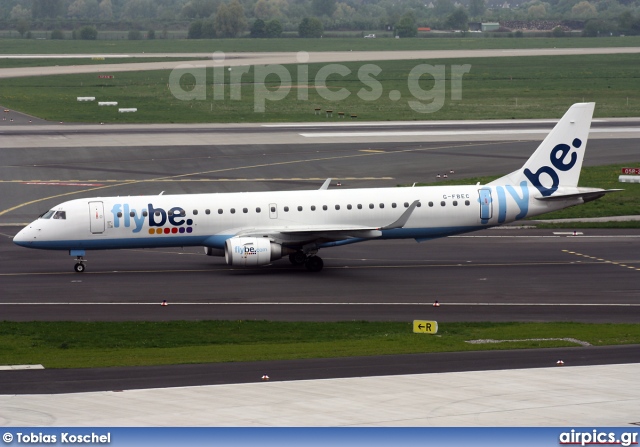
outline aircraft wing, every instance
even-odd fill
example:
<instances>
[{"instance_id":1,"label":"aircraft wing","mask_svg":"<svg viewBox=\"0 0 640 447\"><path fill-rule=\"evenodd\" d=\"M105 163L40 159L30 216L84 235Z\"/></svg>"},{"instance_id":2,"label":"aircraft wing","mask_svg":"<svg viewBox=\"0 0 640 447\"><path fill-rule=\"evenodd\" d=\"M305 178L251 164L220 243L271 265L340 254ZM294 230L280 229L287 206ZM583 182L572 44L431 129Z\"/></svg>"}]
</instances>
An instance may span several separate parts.
<instances>
[{"instance_id":1,"label":"aircraft wing","mask_svg":"<svg viewBox=\"0 0 640 447\"><path fill-rule=\"evenodd\" d=\"M419 200L415 200L395 221L387 224L373 227L372 226L350 225L297 225L273 227L253 228L242 228L234 229L234 237L267 237L275 241L282 243L298 243L321 242L339 241L349 239L370 239L382 236L382 230L387 230L401 228L406 224L415 209L419 203Z\"/></svg>"},{"instance_id":2,"label":"aircraft wing","mask_svg":"<svg viewBox=\"0 0 640 447\"><path fill-rule=\"evenodd\" d=\"M243 229L236 234L235 237L266 237L275 242L283 244L294 244L321 243L341 241L351 239L370 239L380 237L382 234L380 230L374 228L360 227L305 226L296 227L276 228L275 227L260 229L256 228L252 229Z\"/></svg>"}]
</instances>

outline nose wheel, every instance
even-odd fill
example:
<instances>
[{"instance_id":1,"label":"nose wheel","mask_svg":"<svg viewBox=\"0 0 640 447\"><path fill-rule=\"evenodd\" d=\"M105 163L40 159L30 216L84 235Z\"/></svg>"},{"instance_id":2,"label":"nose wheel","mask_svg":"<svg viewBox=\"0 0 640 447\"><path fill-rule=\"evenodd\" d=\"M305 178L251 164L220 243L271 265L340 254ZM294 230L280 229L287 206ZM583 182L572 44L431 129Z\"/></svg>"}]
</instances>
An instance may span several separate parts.
<instances>
[{"instance_id":1,"label":"nose wheel","mask_svg":"<svg viewBox=\"0 0 640 447\"><path fill-rule=\"evenodd\" d=\"M81 257L76 258L77 262L74 266L74 271L78 273L82 273L84 272L86 268L85 264L87 261Z\"/></svg>"}]
</instances>

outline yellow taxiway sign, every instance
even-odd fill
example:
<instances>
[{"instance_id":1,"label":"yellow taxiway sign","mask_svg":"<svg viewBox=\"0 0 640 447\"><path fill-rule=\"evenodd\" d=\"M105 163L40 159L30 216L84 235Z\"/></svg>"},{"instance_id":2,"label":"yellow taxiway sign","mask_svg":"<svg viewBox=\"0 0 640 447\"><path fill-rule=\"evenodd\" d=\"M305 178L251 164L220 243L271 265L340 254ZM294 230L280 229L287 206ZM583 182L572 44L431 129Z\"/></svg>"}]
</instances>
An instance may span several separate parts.
<instances>
[{"instance_id":1,"label":"yellow taxiway sign","mask_svg":"<svg viewBox=\"0 0 640 447\"><path fill-rule=\"evenodd\" d=\"M413 333L421 333L436 334L438 329L438 325L436 321L414 320L413 323Z\"/></svg>"}]
</instances>

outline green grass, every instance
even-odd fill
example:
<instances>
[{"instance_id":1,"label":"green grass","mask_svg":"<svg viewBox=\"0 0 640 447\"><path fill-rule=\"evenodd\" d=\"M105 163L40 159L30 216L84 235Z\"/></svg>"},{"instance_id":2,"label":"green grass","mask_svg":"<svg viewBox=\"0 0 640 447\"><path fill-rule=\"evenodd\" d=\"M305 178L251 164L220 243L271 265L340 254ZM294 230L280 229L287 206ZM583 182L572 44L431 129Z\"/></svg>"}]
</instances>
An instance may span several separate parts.
<instances>
[{"instance_id":1,"label":"green grass","mask_svg":"<svg viewBox=\"0 0 640 447\"><path fill-rule=\"evenodd\" d=\"M352 71L348 76L330 75L325 86L331 91L346 89L349 97L338 101L324 99L321 95L327 89L313 87L316 72L326 64L309 64L309 100L298 100L299 88L292 88L283 100L266 102L266 112L255 112L253 71L242 76L241 84L233 83L241 92L240 99L230 99L230 72L225 72L225 100L213 100L212 86L213 78L212 69L207 70L206 100L181 101L175 98L168 87L170 71L155 71L120 73L112 80L99 80L95 74L21 78L0 80L0 105L53 121L105 123L222 122L322 122L339 120L335 112L332 119L326 117L324 110L357 115L357 120L413 120L547 118L560 117L572 103L584 101L596 101L595 117L640 116L640 59L635 55L610 55L450 59L430 60L429 64L446 66L444 106L435 113L418 113L409 106L409 101L414 100L407 81L409 72L422 61L376 61L382 72L375 78L380 82L381 94L377 100L360 99L357 92L373 90L358 78L358 70L366 63L344 63ZM451 101L451 66L471 63L471 70L462 80L462 100ZM118 114L115 109L97 107L96 103L77 103L76 96L95 96L102 101L117 101L124 107L138 107L138 113ZM422 76L419 89L429 92L434 86L433 77ZM181 77L182 89L188 90L194 87L195 79L191 74ZM298 87L297 66L287 66L294 87ZM266 78L266 85L273 90L280 86L279 78L272 76ZM388 97L395 91L402 97L395 101ZM317 106L324 112L318 115L313 112Z\"/></svg>"},{"instance_id":2,"label":"green grass","mask_svg":"<svg viewBox=\"0 0 640 447\"><path fill-rule=\"evenodd\" d=\"M193 363L253 361L418 353L575 346L571 341L524 341L478 345L465 343L469 340L482 339L517 340L537 338L573 338L597 345L640 344L640 324L524 323L444 323L439 325L438 335L413 334L411 323L345 322L333 323L293 323L258 321L205 321L193 322L178 321L174 322L134 322L116 323L94 322L0 322L0 364L42 364L47 368L103 367Z\"/></svg>"},{"instance_id":3,"label":"green grass","mask_svg":"<svg viewBox=\"0 0 640 447\"><path fill-rule=\"evenodd\" d=\"M578 206L534 217L533 220L544 219L586 218L618 216L640 215L640 183L620 183L617 178L621 173L621 168L637 166L640 159L628 163L603 166L583 167L580 175L579 186L607 189L624 189L624 191L608 194L597 200ZM501 176L486 176L465 179L445 180L433 183L422 183L417 186L449 185L486 184ZM635 221L631 222L591 223L570 223L571 228L640 228L640 222ZM540 226L546 228L566 228L567 224L557 223L559 224L541 224Z\"/></svg>"},{"instance_id":4,"label":"green grass","mask_svg":"<svg viewBox=\"0 0 640 447\"><path fill-rule=\"evenodd\" d=\"M128 58L108 57L100 60L90 57L84 58L48 58L26 59L12 59L0 58L0 68L36 67L59 66L82 65L114 64L131 63L158 62L187 61L197 59L190 57L170 57Z\"/></svg>"},{"instance_id":5,"label":"green grass","mask_svg":"<svg viewBox=\"0 0 640 447\"><path fill-rule=\"evenodd\" d=\"M583 38L579 37L561 38L496 38L480 36L460 38L441 38L435 37L402 39L382 38L373 39L353 38L301 39L300 38L256 39L245 38L200 40L162 39L133 41L125 40L100 40L92 41L70 40L48 40L2 39L2 52L6 54L50 54L105 53L212 52L216 51L231 52L310 51L382 51L407 50L498 49L545 48L628 47L640 46L640 37L634 36L603 38Z\"/></svg>"}]
</instances>

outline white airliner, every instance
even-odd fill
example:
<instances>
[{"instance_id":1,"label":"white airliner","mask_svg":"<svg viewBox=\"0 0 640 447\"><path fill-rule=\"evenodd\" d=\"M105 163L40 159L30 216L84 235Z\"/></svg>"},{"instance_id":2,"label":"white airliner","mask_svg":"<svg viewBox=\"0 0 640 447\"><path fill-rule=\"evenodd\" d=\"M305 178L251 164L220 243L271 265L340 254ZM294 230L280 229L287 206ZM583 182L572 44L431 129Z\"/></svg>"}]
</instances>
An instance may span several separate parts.
<instances>
[{"instance_id":1,"label":"white airliner","mask_svg":"<svg viewBox=\"0 0 640 447\"><path fill-rule=\"evenodd\" d=\"M371 240L412 238L419 241L474 231L588 202L615 190L577 187L595 103L578 103L569 109L521 169L484 185L349 189L329 190L330 178L319 190L89 198L68 201L52 208L18 233L13 240L16 244L29 248L64 250L77 257L75 272L85 271L85 250L203 246L207 255L225 257L227 264L235 266L263 266L287 255L294 266L304 264L309 271L321 271L324 262L317 254L320 249Z\"/></svg>"}]
</instances>

